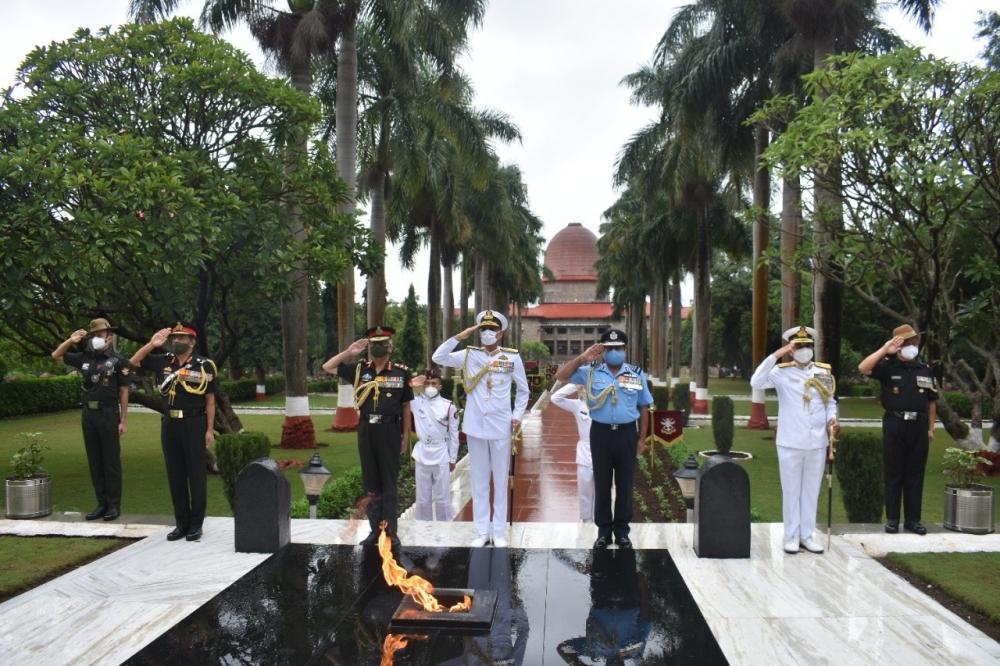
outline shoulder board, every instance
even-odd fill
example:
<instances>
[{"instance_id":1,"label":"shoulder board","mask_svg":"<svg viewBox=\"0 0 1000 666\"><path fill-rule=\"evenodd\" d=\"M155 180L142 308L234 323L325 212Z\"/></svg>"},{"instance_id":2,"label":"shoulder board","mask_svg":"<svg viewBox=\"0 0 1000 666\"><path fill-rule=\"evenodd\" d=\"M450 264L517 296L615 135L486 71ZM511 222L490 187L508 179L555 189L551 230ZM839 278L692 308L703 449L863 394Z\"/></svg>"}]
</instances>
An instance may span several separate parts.
<instances>
[{"instance_id":1,"label":"shoulder board","mask_svg":"<svg viewBox=\"0 0 1000 666\"><path fill-rule=\"evenodd\" d=\"M632 372L636 374L642 374L643 371L639 366L626 364L626 367Z\"/></svg>"},{"instance_id":2,"label":"shoulder board","mask_svg":"<svg viewBox=\"0 0 1000 666\"><path fill-rule=\"evenodd\" d=\"M513 348L503 347L499 347L500 350L509 353L519 353L517 348Z\"/></svg>"},{"instance_id":3,"label":"shoulder board","mask_svg":"<svg viewBox=\"0 0 1000 666\"><path fill-rule=\"evenodd\" d=\"M782 362L784 363L779 363L777 367L782 368L789 367L794 365L794 362Z\"/></svg>"},{"instance_id":4,"label":"shoulder board","mask_svg":"<svg viewBox=\"0 0 1000 666\"><path fill-rule=\"evenodd\" d=\"M814 365L820 368L822 368L828 370L832 370L832 366L829 364L818 362L814 362Z\"/></svg>"}]
</instances>

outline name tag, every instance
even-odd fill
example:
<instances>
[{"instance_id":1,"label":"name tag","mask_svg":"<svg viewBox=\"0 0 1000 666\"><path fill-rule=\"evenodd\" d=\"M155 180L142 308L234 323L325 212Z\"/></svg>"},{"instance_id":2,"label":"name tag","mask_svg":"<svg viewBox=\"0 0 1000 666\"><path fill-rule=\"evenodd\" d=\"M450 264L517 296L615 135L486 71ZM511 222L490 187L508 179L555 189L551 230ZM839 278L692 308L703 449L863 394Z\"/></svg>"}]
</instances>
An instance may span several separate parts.
<instances>
[{"instance_id":1,"label":"name tag","mask_svg":"<svg viewBox=\"0 0 1000 666\"><path fill-rule=\"evenodd\" d=\"M376 377L376 381L380 388L390 389L395 388L403 388L403 378L400 376L387 376L381 375Z\"/></svg>"},{"instance_id":2,"label":"name tag","mask_svg":"<svg viewBox=\"0 0 1000 666\"><path fill-rule=\"evenodd\" d=\"M916 379L918 388L929 389L934 390L934 381L932 377L921 376L917 376Z\"/></svg>"}]
</instances>

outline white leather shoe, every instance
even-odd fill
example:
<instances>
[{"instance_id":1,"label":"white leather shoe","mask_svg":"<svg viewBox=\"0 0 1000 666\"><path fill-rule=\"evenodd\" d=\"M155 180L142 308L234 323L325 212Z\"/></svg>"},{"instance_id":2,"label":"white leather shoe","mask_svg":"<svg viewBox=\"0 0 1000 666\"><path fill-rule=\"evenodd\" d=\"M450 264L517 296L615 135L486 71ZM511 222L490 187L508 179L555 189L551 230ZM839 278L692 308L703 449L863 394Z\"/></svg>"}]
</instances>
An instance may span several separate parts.
<instances>
[{"instance_id":1,"label":"white leather shoe","mask_svg":"<svg viewBox=\"0 0 1000 666\"><path fill-rule=\"evenodd\" d=\"M481 548L485 546L489 541L489 537L485 536L478 536L474 539L473 539L470 545L474 548Z\"/></svg>"},{"instance_id":2,"label":"white leather shoe","mask_svg":"<svg viewBox=\"0 0 1000 666\"><path fill-rule=\"evenodd\" d=\"M799 540L797 539L792 539L784 541L784 550L786 553L793 554L798 553L800 549Z\"/></svg>"},{"instance_id":3,"label":"white leather shoe","mask_svg":"<svg viewBox=\"0 0 1000 666\"><path fill-rule=\"evenodd\" d=\"M504 536L493 536L493 546L496 548L505 548L508 546L508 542Z\"/></svg>"},{"instance_id":4,"label":"white leather shoe","mask_svg":"<svg viewBox=\"0 0 1000 666\"><path fill-rule=\"evenodd\" d=\"M802 547L803 547L810 552L818 554L824 552L824 547L820 543L810 536L810 537L800 542Z\"/></svg>"}]
</instances>

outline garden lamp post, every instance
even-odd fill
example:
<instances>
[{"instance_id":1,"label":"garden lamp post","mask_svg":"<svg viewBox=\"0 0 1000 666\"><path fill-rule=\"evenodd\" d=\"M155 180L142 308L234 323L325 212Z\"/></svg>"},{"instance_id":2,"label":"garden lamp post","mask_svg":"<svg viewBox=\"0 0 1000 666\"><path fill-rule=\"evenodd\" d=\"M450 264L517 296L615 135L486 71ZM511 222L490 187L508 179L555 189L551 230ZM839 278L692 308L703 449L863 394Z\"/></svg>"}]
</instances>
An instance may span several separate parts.
<instances>
[{"instance_id":1,"label":"garden lamp post","mask_svg":"<svg viewBox=\"0 0 1000 666\"><path fill-rule=\"evenodd\" d=\"M691 522L692 518L691 514L693 508L698 470L698 463L693 453L687 459L682 467L675 471L673 475L677 482L687 506L687 511L686 522Z\"/></svg>"},{"instance_id":2,"label":"garden lamp post","mask_svg":"<svg viewBox=\"0 0 1000 666\"><path fill-rule=\"evenodd\" d=\"M314 520L317 516L317 504L321 491L331 475L330 471L324 467L318 453L312 456L307 466L299 473L304 485L306 494L309 504L309 517Z\"/></svg>"}]
</instances>

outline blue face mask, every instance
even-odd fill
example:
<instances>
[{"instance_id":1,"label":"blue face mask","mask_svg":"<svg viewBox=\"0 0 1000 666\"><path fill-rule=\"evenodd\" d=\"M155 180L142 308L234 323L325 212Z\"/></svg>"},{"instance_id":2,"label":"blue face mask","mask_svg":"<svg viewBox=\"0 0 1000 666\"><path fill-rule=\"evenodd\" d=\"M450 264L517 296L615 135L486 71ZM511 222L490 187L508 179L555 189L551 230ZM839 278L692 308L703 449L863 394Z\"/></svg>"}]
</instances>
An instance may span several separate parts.
<instances>
[{"instance_id":1,"label":"blue face mask","mask_svg":"<svg viewBox=\"0 0 1000 666\"><path fill-rule=\"evenodd\" d=\"M610 366L616 367L622 365L625 359L625 352L622 350L612 349L614 350L608 350L604 352L604 361Z\"/></svg>"}]
</instances>

